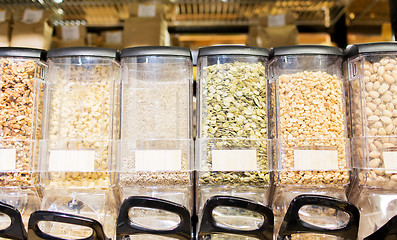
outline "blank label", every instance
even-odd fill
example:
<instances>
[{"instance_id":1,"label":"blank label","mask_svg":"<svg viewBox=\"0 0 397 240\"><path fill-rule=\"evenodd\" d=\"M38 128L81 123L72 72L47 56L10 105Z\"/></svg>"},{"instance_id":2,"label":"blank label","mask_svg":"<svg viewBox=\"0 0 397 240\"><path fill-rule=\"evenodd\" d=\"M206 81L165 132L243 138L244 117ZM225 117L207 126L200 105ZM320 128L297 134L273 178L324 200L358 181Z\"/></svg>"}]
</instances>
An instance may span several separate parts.
<instances>
[{"instance_id":1,"label":"blank label","mask_svg":"<svg viewBox=\"0 0 397 240\"><path fill-rule=\"evenodd\" d=\"M2 22L6 21L6 10L0 10L0 22Z\"/></svg>"},{"instance_id":2,"label":"blank label","mask_svg":"<svg viewBox=\"0 0 397 240\"><path fill-rule=\"evenodd\" d=\"M285 14L280 14L278 15L269 15L268 18L268 26L271 27L277 27L286 25L285 16Z\"/></svg>"},{"instance_id":3,"label":"blank label","mask_svg":"<svg viewBox=\"0 0 397 240\"><path fill-rule=\"evenodd\" d=\"M64 41L69 41L78 40L80 37L80 30L79 26L62 26L62 37Z\"/></svg>"},{"instance_id":4,"label":"blank label","mask_svg":"<svg viewBox=\"0 0 397 240\"><path fill-rule=\"evenodd\" d=\"M397 173L397 152L383 152L384 168L385 166L386 173Z\"/></svg>"},{"instance_id":5,"label":"blank label","mask_svg":"<svg viewBox=\"0 0 397 240\"><path fill-rule=\"evenodd\" d=\"M138 16L141 17L154 17L156 13L156 5L146 5L140 4L138 7Z\"/></svg>"},{"instance_id":6,"label":"blank label","mask_svg":"<svg viewBox=\"0 0 397 240\"><path fill-rule=\"evenodd\" d=\"M78 172L93 172L95 169L94 165L95 163L95 154L96 156L95 150L51 150L49 158L49 171L55 171Z\"/></svg>"},{"instance_id":7,"label":"blank label","mask_svg":"<svg viewBox=\"0 0 397 240\"><path fill-rule=\"evenodd\" d=\"M16 149L0 149L0 171L15 170L16 170Z\"/></svg>"},{"instance_id":8,"label":"blank label","mask_svg":"<svg viewBox=\"0 0 397 240\"><path fill-rule=\"evenodd\" d=\"M178 171L182 169L181 163L182 157L181 150L136 150L135 153L135 169L139 171Z\"/></svg>"},{"instance_id":9,"label":"blank label","mask_svg":"<svg viewBox=\"0 0 397 240\"><path fill-rule=\"evenodd\" d=\"M294 168L297 170L313 170L317 171L330 170L338 170L338 154L336 150L294 150Z\"/></svg>"},{"instance_id":10,"label":"blank label","mask_svg":"<svg viewBox=\"0 0 397 240\"><path fill-rule=\"evenodd\" d=\"M257 170L256 150L212 150L212 170L215 171L253 171Z\"/></svg>"},{"instance_id":11,"label":"blank label","mask_svg":"<svg viewBox=\"0 0 397 240\"><path fill-rule=\"evenodd\" d=\"M26 9L24 12L23 19L22 17L22 22L29 23L34 23L38 22L42 19L43 15L43 10L38 10Z\"/></svg>"}]
</instances>

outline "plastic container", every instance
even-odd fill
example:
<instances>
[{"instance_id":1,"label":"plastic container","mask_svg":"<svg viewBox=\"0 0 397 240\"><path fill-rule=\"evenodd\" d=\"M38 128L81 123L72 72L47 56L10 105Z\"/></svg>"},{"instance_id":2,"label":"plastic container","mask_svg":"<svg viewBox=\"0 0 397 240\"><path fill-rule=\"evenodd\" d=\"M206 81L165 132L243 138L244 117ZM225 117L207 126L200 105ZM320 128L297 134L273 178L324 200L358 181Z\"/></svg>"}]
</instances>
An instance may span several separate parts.
<instances>
[{"instance_id":1,"label":"plastic container","mask_svg":"<svg viewBox=\"0 0 397 240\"><path fill-rule=\"evenodd\" d=\"M269 86L271 94L270 99L275 102L275 112L270 124L272 129L278 129L275 133L275 147L276 153L274 158L276 190L273 205L276 221L276 231L281 222L282 217L286 212L288 205L293 198L301 194L315 194L324 195L346 200L346 190L350 183L351 168L348 136L346 122L345 96L344 81L342 75L342 62L343 50L334 47L310 45L302 45L300 46L280 47L271 49L269 67ZM317 219L321 221L321 216Z\"/></svg>"},{"instance_id":2,"label":"plastic container","mask_svg":"<svg viewBox=\"0 0 397 240\"><path fill-rule=\"evenodd\" d=\"M197 201L196 205L199 219L199 223L209 216L203 216L205 202L215 196L224 196L244 198L246 200L265 205L269 204L270 190L270 161L271 143L269 139L268 118L268 110L269 106L267 89L266 68L268 53L267 49L239 46L213 46L199 49L198 59L197 110L196 168L197 172L196 183ZM263 214L257 214L251 211L242 211L235 207L225 206L225 208L216 208L212 214L217 214L217 222L227 224L230 228L241 232L248 229L253 230L257 228L256 221L263 222ZM236 236L226 234L222 237L234 240ZM206 237L199 232L200 238Z\"/></svg>"},{"instance_id":3,"label":"plastic container","mask_svg":"<svg viewBox=\"0 0 397 240\"><path fill-rule=\"evenodd\" d=\"M397 165L395 160L397 156L397 44L392 42L360 44L350 46L346 51L346 56L348 61L352 127L352 150L355 170L357 174L356 196L353 200L359 207L361 211L361 226L359 234L360 239L368 236L374 232L391 218L397 214L397 196L396 192L397 186Z\"/></svg>"},{"instance_id":4,"label":"plastic container","mask_svg":"<svg viewBox=\"0 0 397 240\"><path fill-rule=\"evenodd\" d=\"M119 153L118 176L121 202L130 197L151 197L144 202L148 204L153 202L152 198L177 204L187 209L192 215L193 207L193 153L192 124L192 60L190 50L185 48L171 47L136 47L123 49L121 53L122 89L121 107L122 115L120 129L121 137ZM160 230L180 223L178 217L160 209L152 209L148 206L140 206L140 210L137 210L130 214L130 218L140 222L143 227ZM158 236L151 236L145 235L143 239L158 239ZM136 236L130 236L134 239L140 239Z\"/></svg>"},{"instance_id":5,"label":"plastic container","mask_svg":"<svg viewBox=\"0 0 397 240\"><path fill-rule=\"evenodd\" d=\"M41 130L43 106L44 77L47 67L45 63L46 52L40 49L20 48L0 48L0 84L1 82L0 97L1 104L0 111L0 126L1 130L0 137L0 198L2 202L12 206L21 212L23 220L27 224L28 218L31 212L37 210L40 206L40 198L37 191L38 183L37 167L38 147L38 141L41 136ZM0 216L0 229L3 229L9 225L11 219L2 214Z\"/></svg>"},{"instance_id":6,"label":"plastic container","mask_svg":"<svg viewBox=\"0 0 397 240\"><path fill-rule=\"evenodd\" d=\"M78 215L94 219L98 221L104 226L107 236L115 236L115 221L117 214L113 189L113 180L115 165L114 140L118 139L119 131L118 123L120 90L118 52L112 49L80 47L55 49L48 51L48 63L49 67L46 80L48 83L45 94L45 115L43 139L40 143L40 183L43 193L42 209L52 211ZM51 230L43 229L46 233L64 235L68 234L72 237L80 237L85 235L83 230L56 225Z\"/></svg>"}]
</instances>

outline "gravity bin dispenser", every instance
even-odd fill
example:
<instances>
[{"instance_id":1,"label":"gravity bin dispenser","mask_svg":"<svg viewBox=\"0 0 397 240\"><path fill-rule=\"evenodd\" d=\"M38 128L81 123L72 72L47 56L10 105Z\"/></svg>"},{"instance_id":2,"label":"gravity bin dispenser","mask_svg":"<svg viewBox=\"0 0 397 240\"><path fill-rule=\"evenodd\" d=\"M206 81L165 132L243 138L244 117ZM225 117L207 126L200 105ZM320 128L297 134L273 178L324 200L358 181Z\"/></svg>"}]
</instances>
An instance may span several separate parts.
<instances>
[{"instance_id":1,"label":"gravity bin dispenser","mask_svg":"<svg viewBox=\"0 0 397 240\"><path fill-rule=\"evenodd\" d=\"M26 228L30 214L40 208L40 198L38 188L38 174L37 170L38 148L38 141L41 136L41 129L43 105L44 78L47 67L45 63L46 52L44 50L24 48L0 48L0 81L1 85L0 92L0 99L1 103L0 110L0 191L0 237L18 239L26 239L26 232L24 224Z\"/></svg>"},{"instance_id":2,"label":"gravity bin dispenser","mask_svg":"<svg viewBox=\"0 0 397 240\"><path fill-rule=\"evenodd\" d=\"M118 220L117 233L117 238L129 237L131 239L192 239L192 231L191 216L193 212L193 171L192 106L192 60L190 50L185 48L159 46L155 47L138 47L123 49L121 53L122 90L121 99L121 123L120 127L121 139L119 143L119 160L117 168L118 184L121 207Z\"/></svg>"},{"instance_id":3,"label":"gravity bin dispenser","mask_svg":"<svg viewBox=\"0 0 397 240\"><path fill-rule=\"evenodd\" d=\"M291 201L296 197L303 194L321 195L335 198L343 201L347 201L347 192L351 179L350 155L345 112L345 92L342 74L342 64L343 50L334 47L311 45L302 45L298 46L280 47L270 49L269 73L270 100L276 102L270 125L272 129L276 129L275 136L275 157L273 158L275 167L275 194L273 202L273 211L275 215L276 235L282 222ZM342 229L349 219L349 215L345 212L331 207L314 205L302 207L299 212L301 218L308 222L323 228L324 234L293 234L293 239L344 239L339 236L328 236L326 229Z\"/></svg>"},{"instance_id":4,"label":"gravity bin dispenser","mask_svg":"<svg viewBox=\"0 0 397 240\"><path fill-rule=\"evenodd\" d=\"M197 112L196 167L197 171L196 182L196 210L198 217L198 225L197 234L199 239L272 239L273 227L273 215L268 206L270 201L271 181L270 158L272 149L272 145L269 139L268 110L270 103L268 99L266 72L268 53L267 49L241 46L213 46L199 49L198 57Z\"/></svg>"},{"instance_id":5,"label":"gravity bin dispenser","mask_svg":"<svg viewBox=\"0 0 397 240\"><path fill-rule=\"evenodd\" d=\"M49 83L46 88L44 100L44 134L40 144L40 158L39 162L40 174L40 185L43 193L42 210L64 213L93 219L102 224L107 236L111 237L115 236L116 209L117 205L113 187L114 183L113 174L115 161L113 140L117 139L119 130L117 122L119 118L119 93L120 93L118 52L116 50L101 48L78 47L53 49L48 52L48 63L49 67L46 79ZM91 235L92 230L87 227L48 221L42 221L40 228L44 233L69 239L87 237Z\"/></svg>"},{"instance_id":6,"label":"gravity bin dispenser","mask_svg":"<svg viewBox=\"0 0 397 240\"><path fill-rule=\"evenodd\" d=\"M357 205L361 212L361 223L359 233L359 239L363 239L371 235L373 239L382 235L377 234L373 235L377 231L383 232L382 226L386 225L390 227L393 223L392 218L397 215L397 95L397 44L392 42L385 42L381 43L359 44L350 46L346 51L348 66L348 77L350 89L352 142L353 161L357 179L351 195L351 201Z\"/></svg>"}]
</instances>

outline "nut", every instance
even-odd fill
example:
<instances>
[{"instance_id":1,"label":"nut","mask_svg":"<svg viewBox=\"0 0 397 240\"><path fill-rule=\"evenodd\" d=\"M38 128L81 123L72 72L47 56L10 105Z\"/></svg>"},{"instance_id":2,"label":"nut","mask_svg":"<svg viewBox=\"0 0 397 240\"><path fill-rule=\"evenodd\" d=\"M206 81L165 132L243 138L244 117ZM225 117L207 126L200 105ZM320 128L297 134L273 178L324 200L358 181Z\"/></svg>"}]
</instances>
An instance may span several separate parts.
<instances>
[{"instance_id":1,"label":"nut","mask_svg":"<svg viewBox=\"0 0 397 240\"><path fill-rule=\"evenodd\" d=\"M352 113L351 111L353 135L356 139L364 137L361 141L353 140L353 146L356 162L361 163L367 161L367 165L360 164L358 167L364 177L360 178L360 184L372 187L393 188L397 187L397 181L395 181L397 173L385 169L384 157L384 152L392 152L397 150L397 139L393 136L397 135L397 60L388 56L381 59L373 59L373 61L366 61L364 65L365 77L350 81L352 92ZM365 89L360 89L359 85L361 80L365 85ZM365 114L361 113L361 106L368 109ZM366 155L362 154L363 141L364 141ZM364 95L362 100L360 93ZM364 175L363 171L369 172Z\"/></svg>"},{"instance_id":2,"label":"nut","mask_svg":"<svg viewBox=\"0 0 397 240\"><path fill-rule=\"evenodd\" d=\"M75 66L73 65L69 68L57 68L53 74L57 78L48 80L49 94L46 99L50 104L47 117L49 119L48 126L48 132L46 136L49 144L49 149L79 150L84 149L95 150L96 154L94 166L95 172L50 172L49 177L42 180L48 182L45 186L52 187L64 186L87 187L101 187L110 185L110 179L109 174L111 146L108 140L114 138L112 126L113 94L113 77L112 66L106 65L93 64L89 66ZM113 113L117 115L117 108Z\"/></svg>"},{"instance_id":3,"label":"nut","mask_svg":"<svg viewBox=\"0 0 397 240\"><path fill-rule=\"evenodd\" d=\"M34 141L38 139L41 135L42 107L43 87L41 82L35 80L40 78L40 73L44 70L37 61L31 60L24 60L9 58L1 58L0 102L0 128L1 148L10 149L16 149L16 167L15 171L9 172L2 172L0 179L0 184L8 186L29 186L37 182L37 174L33 173L35 165L33 157L33 151L37 151Z\"/></svg>"}]
</instances>

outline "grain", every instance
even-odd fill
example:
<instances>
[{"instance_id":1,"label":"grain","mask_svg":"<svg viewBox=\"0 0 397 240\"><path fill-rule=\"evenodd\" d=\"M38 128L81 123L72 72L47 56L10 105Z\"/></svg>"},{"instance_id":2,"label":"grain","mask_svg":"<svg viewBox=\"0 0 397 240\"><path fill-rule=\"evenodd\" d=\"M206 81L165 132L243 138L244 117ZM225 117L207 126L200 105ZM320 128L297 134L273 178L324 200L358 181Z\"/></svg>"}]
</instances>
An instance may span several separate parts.
<instances>
[{"instance_id":1,"label":"grain","mask_svg":"<svg viewBox=\"0 0 397 240\"><path fill-rule=\"evenodd\" d=\"M342 81L337 76L319 71L317 72L305 71L292 74L284 74L279 76L279 101L280 107L279 130L279 136L282 142L281 165L281 169L279 179L280 184L311 185L346 185L349 181L348 169L346 153L346 133L344 115L344 109ZM322 171L303 171L295 170L295 165L294 150L337 150L337 169L330 170L326 169Z\"/></svg>"},{"instance_id":2,"label":"grain","mask_svg":"<svg viewBox=\"0 0 397 240\"><path fill-rule=\"evenodd\" d=\"M128 70L128 75L123 76L122 112L121 137L121 152L120 185L125 186L185 186L192 183L191 174L191 148L193 144L191 137L191 95L191 71L185 58L178 58L181 60L171 60L161 63L140 63L126 64L122 67ZM180 162L181 168L173 170L164 171L155 166L150 169L136 169L136 150L175 150L181 152L181 159L173 159Z\"/></svg>"}]
</instances>

